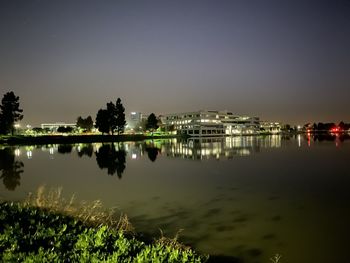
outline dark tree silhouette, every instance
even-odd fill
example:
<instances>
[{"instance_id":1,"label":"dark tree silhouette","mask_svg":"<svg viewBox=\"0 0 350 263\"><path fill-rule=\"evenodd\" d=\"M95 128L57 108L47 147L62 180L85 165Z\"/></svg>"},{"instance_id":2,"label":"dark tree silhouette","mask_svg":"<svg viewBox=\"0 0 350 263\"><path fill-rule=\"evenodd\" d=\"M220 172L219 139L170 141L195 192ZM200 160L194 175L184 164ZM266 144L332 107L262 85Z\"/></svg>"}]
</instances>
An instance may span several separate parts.
<instances>
[{"instance_id":1,"label":"dark tree silhouette","mask_svg":"<svg viewBox=\"0 0 350 263\"><path fill-rule=\"evenodd\" d=\"M3 181L3 183L7 189L11 191L15 190L16 187L20 185L21 172L22 173L23 173L23 169L22 169L24 166L23 162L17 161L16 162L14 154L12 148L6 148L1 150L0 151L0 171L2 172L0 177Z\"/></svg>"},{"instance_id":2,"label":"dark tree silhouette","mask_svg":"<svg viewBox=\"0 0 350 263\"><path fill-rule=\"evenodd\" d=\"M69 144L62 144L58 145L58 153L62 154L71 153L73 148L73 146Z\"/></svg>"},{"instance_id":3,"label":"dark tree silhouette","mask_svg":"<svg viewBox=\"0 0 350 263\"><path fill-rule=\"evenodd\" d=\"M108 144L101 147L100 147L98 152L96 152L96 160L99 167L101 169L107 168L107 173L110 175L114 175L116 172L120 180L126 167L125 162L126 164L126 153L124 150L120 150L116 151L114 145L110 145Z\"/></svg>"},{"instance_id":4,"label":"dark tree silhouette","mask_svg":"<svg viewBox=\"0 0 350 263\"><path fill-rule=\"evenodd\" d=\"M158 120L154 113L151 113L148 118L147 121L146 125L146 129L147 129L153 132L154 130L158 129L159 125L158 127Z\"/></svg>"},{"instance_id":5,"label":"dark tree silhouette","mask_svg":"<svg viewBox=\"0 0 350 263\"><path fill-rule=\"evenodd\" d=\"M125 124L126 124L125 117L125 109L122 104L120 98L118 98L115 105L111 102L107 103L107 109L100 109L97 114L95 127L99 129L100 132L105 133L110 133L113 135L116 130L118 134L120 134L124 132Z\"/></svg>"},{"instance_id":6,"label":"dark tree silhouette","mask_svg":"<svg viewBox=\"0 0 350 263\"><path fill-rule=\"evenodd\" d=\"M125 116L125 109L122 103L120 98L118 98L116 102L116 125L117 133L120 134L124 132L125 127L126 123Z\"/></svg>"},{"instance_id":7,"label":"dark tree silhouette","mask_svg":"<svg viewBox=\"0 0 350 263\"><path fill-rule=\"evenodd\" d=\"M103 134L103 133L107 133L108 134L110 129L109 122L109 115L107 110L105 109L100 109L97 114L96 119L95 127Z\"/></svg>"},{"instance_id":8,"label":"dark tree silhouette","mask_svg":"<svg viewBox=\"0 0 350 263\"><path fill-rule=\"evenodd\" d=\"M91 116L89 116L86 118L85 119L80 116L77 119L77 127L78 127L84 130L85 131L91 131L93 127L93 121Z\"/></svg>"},{"instance_id":9,"label":"dark tree silhouette","mask_svg":"<svg viewBox=\"0 0 350 263\"><path fill-rule=\"evenodd\" d=\"M93 146L90 144L86 144L88 145L83 145L85 146L81 148L79 152L78 150L78 155L79 157L83 157L85 155L89 157L92 157L93 151Z\"/></svg>"},{"instance_id":10,"label":"dark tree silhouette","mask_svg":"<svg viewBox=\"0 0 350 263\"><path fill-rule=\"evenodd\" d=\"M112 103L114 102L110 102L108 103L107 104L107 111L109 116L108 118L109 130L113 136L115 129L116 131L117 125L117 111L116 106Z\"/></svg>"},{"instance_id":11,"label":"dark tree silhouette","mask_svg":"<svg viewBox=\"0 0 350 263\"><path fill-rule=\"evenodd\" d=\"M0 106L1 111L0 114L0 133L3 134L11 133L13 136L14 132L14 123L23 119L23 115L21 114L23 110L19 108L19 98L20 97L16 96L12 91L5 94L2 99L2 103Z\"/></svg>"},{"instance_id":12,"label":"dark tree silhouette","mask_svg":"<svg viewBox=\"0 0 350 263\"><path fill-rule=\"evenodd\" d=\"M74 130L73 129L72 127L68 127L60 126L59 128L58 126L57 132L62 133L70 133Z\"/></svg>"},{"instance_id":13,"label":"dark tree silhouette","mask_svg":"<svg viewBox=\"0 0 350 263\"><path fill-rule=\"evenodd\" d=\"M153 163L157 158L158 154L160 151L161 150L155 147L149 147L145 149L148 155L148 157Z\"/></svg>"}]
</instances>

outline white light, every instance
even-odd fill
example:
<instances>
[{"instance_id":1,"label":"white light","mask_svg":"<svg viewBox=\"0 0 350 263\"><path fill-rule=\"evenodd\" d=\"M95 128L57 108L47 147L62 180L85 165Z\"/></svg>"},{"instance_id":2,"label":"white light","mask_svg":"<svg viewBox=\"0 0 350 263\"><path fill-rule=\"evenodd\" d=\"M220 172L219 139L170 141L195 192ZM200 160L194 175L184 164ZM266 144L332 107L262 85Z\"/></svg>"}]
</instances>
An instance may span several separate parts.
<instances>
[{"instance_id":1,"label":"white light","mask_svg":"<svg viewBox=\"0 0 350 263\"><path fill-rule=\"evenodd\" d=\"M26 155L27 153L27 158L30 159L32 158L32 151L27 151Z\"/></svg>"},{"instance_id":2,"label":"white light","mask_svg":"<svg viewBox=\"0 0 350 263\"><path fill-rule=\"evenodd\" d=\"M137 154L133 153L131 157L133 158L131 159L137 159Z\"/></svg>"},{"instance_id":3,"label":"white light","mask_svg":"<svg viewBox=\"0 0 350 263\"><path fill-rule=\"evenodd\" d=\"M21 154L20 149L15 149L15 156L18 156L16 157L20 156L20 152Z\"/></svg>"}]
</instances>

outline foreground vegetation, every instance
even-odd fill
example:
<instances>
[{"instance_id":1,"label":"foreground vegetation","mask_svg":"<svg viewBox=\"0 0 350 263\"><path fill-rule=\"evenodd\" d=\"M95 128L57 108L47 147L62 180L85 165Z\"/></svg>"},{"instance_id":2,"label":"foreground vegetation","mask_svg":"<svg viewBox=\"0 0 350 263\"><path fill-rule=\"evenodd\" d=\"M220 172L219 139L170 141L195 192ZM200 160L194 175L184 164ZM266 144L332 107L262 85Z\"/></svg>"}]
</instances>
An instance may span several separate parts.
<instances>
[{"instance_id":1,"label":"foreground vegetation","mask_svg":"<svg viewBox=\"0 0 350 263\"><path fill-rule=\"evenodd\" d=\"M179 245L175 242L171 242L167 239L161 239L152 243L147 244L136 239L132 233L108 226L107 224L93 225L76 218L37 207L18 203L14 203L2 202L0 206L1 211L0 218L0 262L7 262L109 262L205 262L207 258L202 256L198 255L189 248Z\"/></svg>"}]
</instances>

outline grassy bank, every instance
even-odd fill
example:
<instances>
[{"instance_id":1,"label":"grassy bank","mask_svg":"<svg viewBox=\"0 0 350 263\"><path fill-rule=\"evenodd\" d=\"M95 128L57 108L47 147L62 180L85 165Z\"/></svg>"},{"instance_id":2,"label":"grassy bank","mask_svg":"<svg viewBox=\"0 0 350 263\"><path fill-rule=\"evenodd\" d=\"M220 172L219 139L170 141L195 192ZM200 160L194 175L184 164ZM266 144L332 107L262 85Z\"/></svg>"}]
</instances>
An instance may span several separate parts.
<instances>
[{"instance_id":1,"label":"grassy bank","mask_svg":"<svg viewBox=\"0 0 350 263\"><path fill-rule=\"evenodd\" d=\"M167 239L162 239L150 243L146 243L137 239L131 232L126 231L103 224L90 224L74 217L37 207L18 203L3 202L0 205L1 212L0 217L0 262L113 262L205 262L207 258L196 254L193 250L180 245L176 242L172 242Z\"/></svg>"}]
</instances>

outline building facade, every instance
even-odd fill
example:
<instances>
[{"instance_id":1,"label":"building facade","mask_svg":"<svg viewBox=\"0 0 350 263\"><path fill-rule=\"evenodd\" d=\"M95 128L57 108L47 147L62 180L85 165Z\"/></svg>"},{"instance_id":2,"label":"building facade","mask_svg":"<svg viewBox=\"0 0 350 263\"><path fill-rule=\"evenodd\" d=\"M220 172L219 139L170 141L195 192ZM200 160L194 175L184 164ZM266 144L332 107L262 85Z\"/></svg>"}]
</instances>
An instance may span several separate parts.
<instances>
[{"instance_id":1,"label":"building facade","mask_svg":"<svg viewBox=\"0 0 350 263\"><path fill-rule=\"evenodd\" d=\"M281 133L281 124L277 122L273 122L264 121L260 122L260 128L261 132L263 132L275 134Z\"/></svg>"},{"instance_id":2,"label":"building facade","mask_svg":"<svg viewBox=\"0 0 350 263\"><path fill-rule=\"evenodd\" d=\"M251 134L255 134L259 132L260 126L258 117L254 117L238 116L228 111L222 111L200 110L200 111L181 113L168 114L164 116L165 129L169 131L174 131L180 134L186 134L190 136L223 136L228 135Z\"/></svg>"},{"instance_id":3,"label":"building facade","mask_svg":"<svg viewBox=\"0 0 350 263\"><path fill-rule=\"evenodd\" d=\"M129 129L133 129L133 130L137 129L140 124L142 120L142 113L140 112L131 112L127 121L127 128Z\"/></svg>"}]
</instances>

